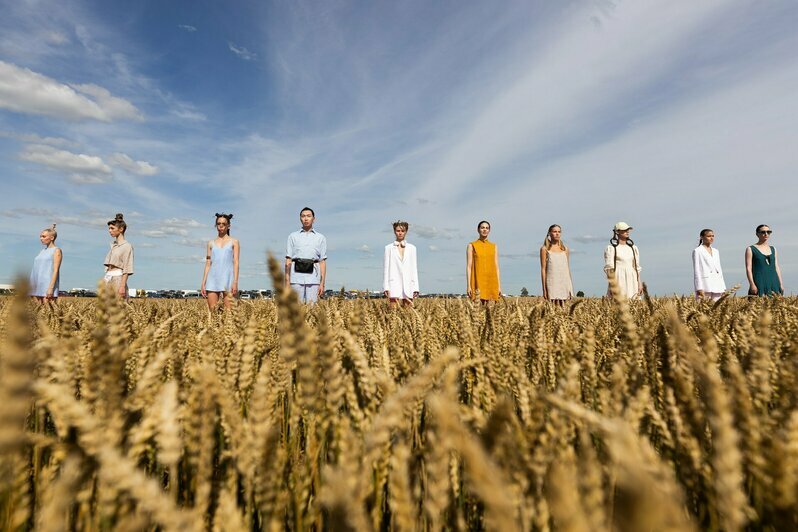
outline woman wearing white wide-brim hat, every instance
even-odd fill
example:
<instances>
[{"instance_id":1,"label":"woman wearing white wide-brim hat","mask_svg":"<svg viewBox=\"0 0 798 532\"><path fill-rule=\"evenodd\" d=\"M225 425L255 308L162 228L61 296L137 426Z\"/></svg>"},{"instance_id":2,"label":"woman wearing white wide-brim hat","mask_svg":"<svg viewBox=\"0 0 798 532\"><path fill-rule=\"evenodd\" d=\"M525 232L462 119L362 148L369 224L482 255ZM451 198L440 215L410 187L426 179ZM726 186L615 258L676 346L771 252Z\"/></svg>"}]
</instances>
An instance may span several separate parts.
<instances>
[{"instance_id":1,"label":"woman wearing white wide-brim hat","mask_svg":"<svg viewBox=\"0 0 798 532\"><path fill-rule=\"evenodd\" d=\"M629 237L632 227L625 222L617 222L613 229L613 236L604 252L605 265L604 269L606 273L613 273L622 296L631 299L638 298L642 293L642 283L640 279L641 268L638 248Z\"/></svg>"}]
</instances>

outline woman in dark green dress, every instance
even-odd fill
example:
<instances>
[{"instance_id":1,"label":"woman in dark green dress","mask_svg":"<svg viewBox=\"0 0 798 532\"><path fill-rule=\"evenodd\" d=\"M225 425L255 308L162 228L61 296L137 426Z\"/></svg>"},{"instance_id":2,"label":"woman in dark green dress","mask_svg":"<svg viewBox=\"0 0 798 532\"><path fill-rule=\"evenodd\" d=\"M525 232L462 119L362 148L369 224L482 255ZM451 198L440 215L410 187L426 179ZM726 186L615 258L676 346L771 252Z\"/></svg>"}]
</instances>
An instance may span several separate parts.
<instances>
[{"instance_id":1,"label":"woman in dark green dress","mask_svg":"<svg viewBox=\"0 0 798 532\"><path fill-rule=\"evenodd\" d=\"M750 286L749 295L765 296L775 294L783 294L784 292L780 269L778 263L776 249L768 244L772 231L769 226L762 224L755 229L758 239L757 243L748 247L745 254L747 278Z\"/></svg>"}]
</instances>

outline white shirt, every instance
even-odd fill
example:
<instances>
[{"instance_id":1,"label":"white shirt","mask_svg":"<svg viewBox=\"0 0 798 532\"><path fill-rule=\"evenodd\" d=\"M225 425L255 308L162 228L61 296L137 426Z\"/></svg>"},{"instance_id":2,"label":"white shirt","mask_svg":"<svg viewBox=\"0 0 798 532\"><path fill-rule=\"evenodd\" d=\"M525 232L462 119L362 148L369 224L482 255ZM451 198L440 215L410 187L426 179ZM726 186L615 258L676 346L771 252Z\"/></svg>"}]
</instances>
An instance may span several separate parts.
<instances>
[{"instance_id":1,"label":"white shirt","mask_svg":"<svg viewBox=\"0 0 798 532\"><path fill-rule=\"evenodd\" d=\"M412 299L414 292L420 292L418 279L416 246L405 242L404 257L400 256L397 241L385 246L384 263L384 276L383 291L389 291L389 298Z\"/></svg>"},{"instance_id":2,"label":"white shirt","mask_svg":"<svg viewBox=\"0 0 798 532\"><path fill-rule=\"evenodd\" d=\"M725 291L726 287L722 272L718 249L712 248L712 253L711 255L705 246L701 245L693 250L692 254L694 274L694 286L696 291L702 291L706 293L721 293Z\"/></svg>"}]
</instances>

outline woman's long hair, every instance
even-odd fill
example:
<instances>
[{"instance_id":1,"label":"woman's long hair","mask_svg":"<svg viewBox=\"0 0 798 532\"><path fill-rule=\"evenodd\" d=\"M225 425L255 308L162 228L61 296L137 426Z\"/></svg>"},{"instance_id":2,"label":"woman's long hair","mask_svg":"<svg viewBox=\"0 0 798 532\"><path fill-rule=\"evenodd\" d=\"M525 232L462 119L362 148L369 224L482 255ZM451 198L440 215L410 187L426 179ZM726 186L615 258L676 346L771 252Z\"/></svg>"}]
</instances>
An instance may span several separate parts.
<instances>
[{"instance_id":1,"label":"woman's long hair","mask_svg":"<svg viewBox=\"0 0 798 532\"><path fill-rule=\"evenodd\" d=\"M553 224L548 228L546 236L543 244L546 250L550 250L552 245L553 245L551 239L550 234L553 228L562 228L557 224ZM558 243L560 250L564 252L568 250L567 246L566 246L563 241L561 237Z\"/></svg>"},{"instance_id":2,"label":"woman's long hair","mask_svg":"<svg viewBox=\"0 0 798 532\"><path fill-rule=\"evenodd\" d=\"M617 231L613 230L613 235L611 239L610 238L610 243L613 247L613 271L617 270L617 247L620 242L617 235ZM632 249L633 253L633 268L637 269L636 257L634 253L634 243L631 238L627 238L626 243Z\"/></svg>"}]
</instances>

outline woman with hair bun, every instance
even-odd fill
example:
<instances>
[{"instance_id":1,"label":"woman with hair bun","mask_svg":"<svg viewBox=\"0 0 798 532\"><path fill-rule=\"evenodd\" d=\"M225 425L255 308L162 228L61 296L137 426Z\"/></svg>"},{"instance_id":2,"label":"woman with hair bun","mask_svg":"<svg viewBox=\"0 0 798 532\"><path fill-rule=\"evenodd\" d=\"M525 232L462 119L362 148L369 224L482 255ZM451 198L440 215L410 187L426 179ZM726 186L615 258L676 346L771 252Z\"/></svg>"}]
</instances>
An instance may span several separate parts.
<instances>
[{"instance_id":1,"label":"woman with hair bun","mask_svg":"<svg viewBox=\"0 0 798 532\"><path fill-rule=\"evenodd\" d=\"M569 264L569 249L561 239L561 227L555 223L549 227L544 243L540 250L540 257L541 279L544 299L555 303L560 306L564 305L565 300L570 299L573 295L572 279Z\"/></svg>"},{"instance_id":2,"label":"woman with hair bun","mask_svg":"<svg viewBox=\"0 0 798 532\"><path fill-rule=\"evenodd\" d=\"M232 305L232 298L236 296L238 289L239 265L239 241L230 236L230 227L233 214L215 213L217 239L207 242L206 262L201 287L201 293L206 299L210 310L215 308L223 296L225 309L230 309Z\"/></svg>"},{"instance_id":3,"label":"woman with hair bun","mask_svg":"<svg viewBox=\"0 0 798 532\"><path fill-rule=\"evenodd\" d=\"M62 250L54 245L57 238L56 223L50 227L43 229L40 234L40 241L44 247L34 260L33 268L30 277L30 296L41 304L47 301L56 301L59 294L60 268L62 260Z\"/></svg>"},{"instance_id":4,"label":"woman with hair bun","mask_svg":"<svg viewBox=\"0 0 798 532\"><path fill-rule=\"evenodd\" d=\"M126 299L128 295L127 281L129 276L134 274L133 265L134 256L132 245L126 240L125 235L127 225L122 214L118 213L113 220L107 222L109 235L115 240L110 244L110 249L104 260L105 272L103 279L106 285L120 297Z\"/></svg>"},{"instance_id":5,"label":"woman with hair bun","mask_svg":"<svg viewBox=\"0 0 798 532\"><path fill-rule=\"evenodd\" d=\"M719 251L712 247L715 237L713 229L703 229L700 233L699 246L693 250L692 254L694 275L694 284L696 299L707 298L718 301L726 289L720 262Z\"/></svg>"},{"instance_id":6,"label":"woman with hair bun","mask_svg":"<svg viewBox=\"0 0 798 532\"><path fill-rule=\"evenodd\" d=\"M784 293L783 283L778 260L776 248L769 245L769 239L772 231L767 224L758 225L755 231L759 242L746 248L745 257L747 279L750 286L748 295L765 296Z\"/></svg>"},{"instance_id":7,"label":"woman with hair bun","mask_svg":"<svg viewBox=\"0 0 798 532\"><path fill-rule=\"evenodd\" d=\"M613 228L613 236L605 250L604 256L605 262L604 271L609 276L614 276L622 296L631 299L639 298L643 291L643 287L640 277L641 265L640 267L639 251L637 247L629 236L633 228L624 222L617 222ZM612 294L608 287L608 296Z\"/></svg>"}]
</instances>

